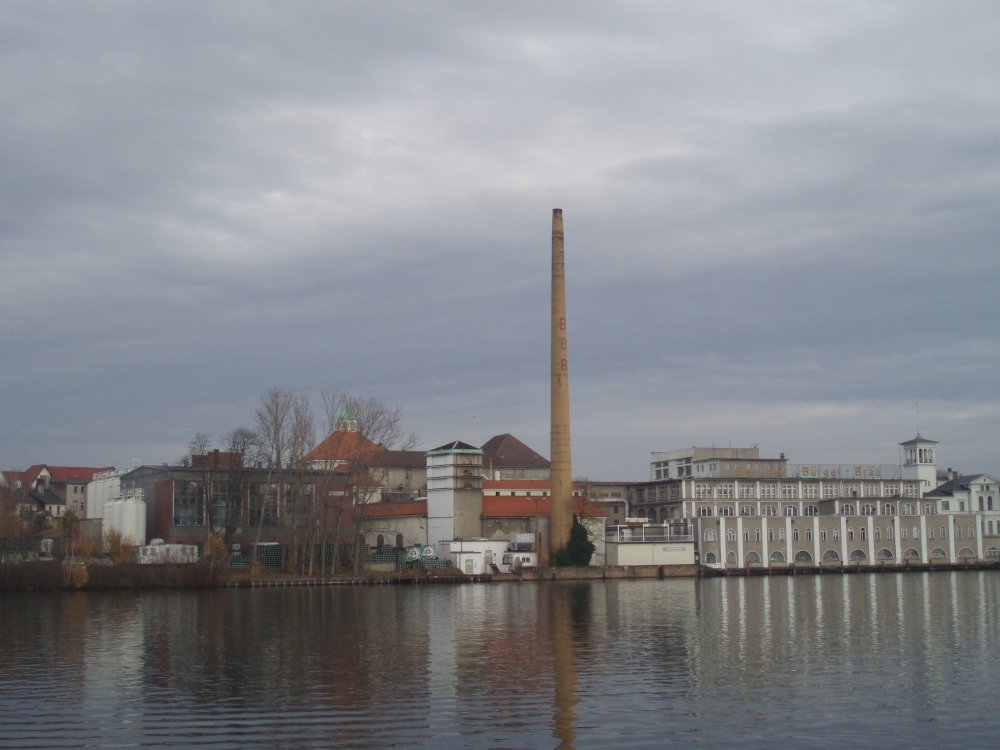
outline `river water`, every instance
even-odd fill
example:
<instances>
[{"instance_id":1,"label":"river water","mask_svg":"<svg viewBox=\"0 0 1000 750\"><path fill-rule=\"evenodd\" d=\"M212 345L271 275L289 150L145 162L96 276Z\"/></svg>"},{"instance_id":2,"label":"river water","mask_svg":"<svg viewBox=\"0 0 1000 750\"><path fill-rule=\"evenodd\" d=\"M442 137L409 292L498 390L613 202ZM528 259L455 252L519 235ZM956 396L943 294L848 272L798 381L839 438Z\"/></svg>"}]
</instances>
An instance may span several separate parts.
<instances>
[{"instance_id":1,"label":"river water","mask_svg":"<svg viewBox=\"0 0 1000 750\"><path fill-rule=\"evenodd\" d=\"M477 748L725 746L992 747L1000 744L1000 575L994 572L938 572L934 573L622 581L0 595L0 747L188 747L239 748L386 747Z\"/></svg>"}]
</instances>

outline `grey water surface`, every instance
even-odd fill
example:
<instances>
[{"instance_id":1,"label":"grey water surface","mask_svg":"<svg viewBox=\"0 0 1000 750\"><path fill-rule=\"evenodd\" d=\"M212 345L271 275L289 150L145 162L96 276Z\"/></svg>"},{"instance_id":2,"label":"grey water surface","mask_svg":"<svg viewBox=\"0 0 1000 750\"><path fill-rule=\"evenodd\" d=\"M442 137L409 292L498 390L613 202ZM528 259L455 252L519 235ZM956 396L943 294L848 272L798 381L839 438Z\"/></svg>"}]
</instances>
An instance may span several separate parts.
<instances>
[{"instance_id":1,"label":"grey water surface","mask_svg":"<svg viewBox=\"0 0 1000 750\"><path fill-rule=\"evenodd\" d=\"M736 747L994 747L1000 742L1000 576L995 571L795 577L174 591L0 594L0 747L44 748L169 747L253 748L376 747L478 748L723 746Z\"/></svg>"}]
</instances>

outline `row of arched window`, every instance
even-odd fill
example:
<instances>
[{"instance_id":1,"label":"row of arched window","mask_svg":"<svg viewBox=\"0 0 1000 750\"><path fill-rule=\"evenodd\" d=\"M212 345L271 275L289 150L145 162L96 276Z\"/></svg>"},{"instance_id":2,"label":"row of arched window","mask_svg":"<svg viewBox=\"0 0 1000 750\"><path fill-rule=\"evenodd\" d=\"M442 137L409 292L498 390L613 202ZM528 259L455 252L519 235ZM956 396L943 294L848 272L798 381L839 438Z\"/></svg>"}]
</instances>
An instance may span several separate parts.
<instances>
[{"instance_id":1,"label":"row of arched window","mask_svg":"<svg viewBox=\"0 0 1000 750\"><path fill-rule=\"evenodd\" d=\"M794 557L794 563L807 564L813 562L813 556L807 550L799 550ZM848 556L850 561L858 563L867 561L867 553L861 549L853 549ZM822 555L822 562L841 562L840 554L835 550L826 550ZM745 556L744 560L747 565L761 565L761 555L755 551L750 551ZM893 552L887 548L882 548L875 554L878 561L890 561L894 559ZM776 550L769 555L769 562L773 564L781 564L787 561L783 552ZM970 547L964 547L958 551L957 559L968 560L975 558L975 553ZM928 555L928 560L947 559L947 553L941 548L934 548ZM920 560L920 554L915 548L907 548L901 557L905 560ZM714 565L720 563L717 553L709 551L704 555L704 564ZM1000 548L990 547L984 552L987 559L1000 559ZM726 556L726 564L738 564L739 560L735 551L730 550Z\"/></svg>"}]
</instances>

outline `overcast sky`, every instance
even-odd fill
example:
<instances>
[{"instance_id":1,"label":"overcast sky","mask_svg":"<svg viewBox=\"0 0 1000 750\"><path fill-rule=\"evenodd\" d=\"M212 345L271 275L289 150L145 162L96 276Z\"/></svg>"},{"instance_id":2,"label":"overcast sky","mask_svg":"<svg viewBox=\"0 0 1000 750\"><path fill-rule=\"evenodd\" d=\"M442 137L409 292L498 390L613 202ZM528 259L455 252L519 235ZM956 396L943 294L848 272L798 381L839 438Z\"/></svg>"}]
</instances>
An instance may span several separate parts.
<instances>
[{"instance_id":1,"label":"overcast sky","mask_svg":"<svg viewBox=\"0 0 1000 750\"><path fill-rule=\"evenodd\" d=\"M565 216L574 475L607 480L648 478L649 453L697 445L759 445L765 457L784 452L792 462L899 463L899 442L920 433L939 442L939 465L1000 475L1000 3L985 2L503 2L0 2L0 466L177 462L195 432L217 436L251 421L260 394L273 385L313 394L337 388L397 405L425 450L455 439L478 444L508 431L548 456L550 229L553 206Z\"/></svg>"}]
</instances>

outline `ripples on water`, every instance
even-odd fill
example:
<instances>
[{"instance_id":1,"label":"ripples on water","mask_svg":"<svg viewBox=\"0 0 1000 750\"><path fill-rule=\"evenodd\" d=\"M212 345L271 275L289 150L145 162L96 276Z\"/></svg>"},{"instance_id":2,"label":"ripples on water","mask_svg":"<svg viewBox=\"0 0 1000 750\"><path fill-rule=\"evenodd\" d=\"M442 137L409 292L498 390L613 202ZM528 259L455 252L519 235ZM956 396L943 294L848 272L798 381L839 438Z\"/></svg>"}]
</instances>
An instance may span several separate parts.
<instances>
[{"instance_id":1,"label":"ripples on water","mask_svg":"<svg viewBox=\"0 0 1000 750\"><path fill-rule=\"evenodd\" d=\"M993 746L1000 738L995 706L1000 662L1000 578L991 572L772 578L224 591L0 595L0 747L435 747L650 747L698 745L827 747L833 745Z\"/></svg>"}]
</instances>

